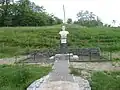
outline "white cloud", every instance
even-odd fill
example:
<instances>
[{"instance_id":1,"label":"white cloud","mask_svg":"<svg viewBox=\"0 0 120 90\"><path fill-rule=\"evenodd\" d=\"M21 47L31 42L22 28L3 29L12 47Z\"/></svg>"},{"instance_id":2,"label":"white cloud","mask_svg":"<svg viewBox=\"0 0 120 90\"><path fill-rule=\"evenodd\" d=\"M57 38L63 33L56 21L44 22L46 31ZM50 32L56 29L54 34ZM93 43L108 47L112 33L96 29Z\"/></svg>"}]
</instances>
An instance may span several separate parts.
<instances>
[{"instance_id":1,"label":"white cloud","mask_svg":"<svg viewBox=\"0 0 120 90\"><path fill-rule=\"evenodd\" d=\"M63 11L62 7L64 3L66 11L66 18L72 18L74 21L76 18L76 14L81 10L86 10L94 12L95 14L99 16L104 23L111 23L113 19L114 20L117 20L117 22L120 22L120 11L119 13L120 8L119 5L120 1L118 0L30 0L32 1L36 3L36 4L41 6L42 5L44 6L47 11L47 12L52 13L62 19L63 19Z\"/></svg>"}]
</instances>

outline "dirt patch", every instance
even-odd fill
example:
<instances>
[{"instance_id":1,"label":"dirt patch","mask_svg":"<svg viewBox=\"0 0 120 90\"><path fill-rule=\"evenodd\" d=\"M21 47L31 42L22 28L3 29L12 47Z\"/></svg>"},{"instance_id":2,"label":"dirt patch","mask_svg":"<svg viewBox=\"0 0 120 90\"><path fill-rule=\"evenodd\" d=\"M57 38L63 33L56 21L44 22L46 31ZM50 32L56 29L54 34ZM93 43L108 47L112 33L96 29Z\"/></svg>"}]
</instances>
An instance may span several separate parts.
<instances>
[{"instance_id":1,"label":"dirt patch","mask_svg":"<svg viewBox=\"0 0 120 90\"><path fill-rule=\"evenodd\" d=\"M70 62L70 67L77 68L85 70L89 70L98 71L109 71L120 70L120 66L115 66L114 67L113 62Z\"/></svg>"},{"instance_id":2,"label":"dirt patch","mask_svg":"<svg viewBox=\"0 0 120 90\"><path fill-rule=\"evenodd\" d=\"M15 57L7 58L0 59L0 64L15 64L13 63L18 62L27 58L29 57L27 56L19 56Z\"/></svg>"},{"instance_id":3,"label":"dirt patch","mask_svg":"<svg viewBox=\"0 0 120 90\"><path fill-rule=\"evenodd\" d=\"M112 54L112 58L120 58L120 52L113 52Z\"/></svg>"}]
</instances>

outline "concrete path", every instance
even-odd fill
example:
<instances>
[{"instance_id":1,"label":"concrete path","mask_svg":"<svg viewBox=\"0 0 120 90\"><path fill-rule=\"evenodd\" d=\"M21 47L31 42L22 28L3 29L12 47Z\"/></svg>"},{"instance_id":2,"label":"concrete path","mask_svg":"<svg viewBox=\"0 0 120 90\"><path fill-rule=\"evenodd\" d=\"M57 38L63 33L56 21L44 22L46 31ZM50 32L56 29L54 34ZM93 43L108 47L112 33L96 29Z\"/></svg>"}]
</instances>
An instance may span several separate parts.
<instances>
[{"instance_id":1,"label":"concrete path","mask_svg":"<svg viewBox=\"0 0 120 90\"><path fill-rule=\"evenodd\" d=\"M74 82L72 75L69 74L69 66L68 62L69 64L68 60L56 60L56 63L55 61L53 68L54 66L54 70L50 73L49 81L67 81Z\"/></svg>"},{"instance_id":2,"label":"concrete path","mask_svg":"<svg viewBox=\"0 0 120 90\"><path fill-rule=\"evenodd\" d=\"M54 82L50 82L46 84L42 85L40 89L35 89L38 90L82 90L84 89L79 89L79 85L76 83L69 82L65 81L58 81ZM85 88L84 90L86 90Z\"/></svg>"},{"instance_id":3,"label":"concrete path","mask_svg":"<svg viewBox=\"0 0 120 90\"><path fill-rule=\"evenodd\" d=\"M67 55L61 55L59 56L60 55L56 56L55 55L56 59L53 67L53 71L46 77L41 78L41 79L36 81L27 88L27 90L91 90L90 85L89 87L89 82L85 82L87 81L85 80L84 79L75 77L70 74L69 73L69 62L67 57L65 56Z\"/></svg>"}]
</instances>

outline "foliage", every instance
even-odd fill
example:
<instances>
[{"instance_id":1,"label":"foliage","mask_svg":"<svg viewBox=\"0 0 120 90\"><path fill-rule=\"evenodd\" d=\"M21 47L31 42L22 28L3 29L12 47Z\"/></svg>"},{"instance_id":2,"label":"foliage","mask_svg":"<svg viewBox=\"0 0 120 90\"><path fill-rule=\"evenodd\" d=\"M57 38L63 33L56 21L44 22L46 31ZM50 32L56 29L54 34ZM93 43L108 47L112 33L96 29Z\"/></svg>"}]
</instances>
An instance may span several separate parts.
<instances>
[{"instance_id":1,"label":"foliage","mask_svg":"<svg viewBox=\"0 0 120 90\"><path fill-rule=\"evenodd\" d=\"M81 69L77 68L70 67L70 74L77 75L75 76L80 76L81 74L82 69L81 71Z\"/></svg>"},{"instance_id":2,"label":"foliage","mask_svg":"<svg viewBox=\"0 0 120 90\"><path fill-rule=\"evenodd\" d=\"M89 78L89 81L91 86L91 90L119 90L120 88L120 82L119 84L120 80L120 72L118 71L111 72L113 71L110 72L110 71L101 72L103 71L99 72L97 72L95 71L94 73L94 70L91 74L91 78ZM69 68L71 69L71 74L73 74L77 76L80 76L81 75L80 70L80 69Z\"/></svg>"},{"instance_id":3,"label":"foliage","mask_svg":"<svg viewBox=\"0 0 120 90\"><path fill-rule=\"evenodd\" d=\"M68 18L67 22L68 24L72 24L72 19L70 18Z\"/></svg>"},{"instance_id":4,"label":"foliage","mask_svg":"<svg viewBox=\"0 0 120 90\"><path fill-rule=\"evenodd\" d=\"M111 27L111 25L107 24L102 25L105 27Z\"/></svg>"},{"instance_id":5,"label":"foliage","mask_svg":"<svg viewBox=\"0 0 120 90\"><path fill-rule=\"evenodd\" d=\"M14 2L10 0L2 0L2 3L0 3L1 4L0 7L0 14L1 12L0 19L0 26L41 26L50 25L61 24L62 22L62 20L58 18L53 15L47 13L47 11L46 13L44 8L43 6L39 6L34 3L35 2L31 2L28 0L21 0Z\"/></svg>"},{"instance_id":6,"label":"foliage","mask_svg":"<svg viewBox=\"0 0 120 90\"><path fill-rule=\"evenodd\" d=\"M54 26L36 27L12 27L0 28L0 57L11 57L11 56L23 54L30 51L38 49L59 49L60 37L58 33L59 33L60 29L61 26L57 25L58 26ZM93 47L100 47L101 50L106 51L120 51L120 41L119 43L120 37L120 28L113 28L103 27L87 28L81 27L78 25L68 25L66 29L68 30L70 34L68 36L68 47L71 48L76 48Z\"/></svg>"},{"instance_id":7,"label":"foliage","mask_svg":"<svg viewBox=\"0 0 120 90\"><path fill-rule=\"evenodd\" d=\"M119 62L120 60L120 58L113 58L112 61L115 62Z\"/></svg>"},{"instance_id":8,"label":"foliage","mask_svg":"<svg viewBox=\"0 0 120 90\"><path fill-rule=\"evenodd\" d=\"M120 72L95 72L92 76L91 80L92 78L91 84L92 90L119 90L120 88L120 82L119 84L120 80Z\"/></svg>"},{"instance_id":9,"label":"foliage","mask_svg":"<svg viewBox=\"0 0 120 90\"><path fill-rule=\"evenodd\" d=\"M114 20L111 22L115 25L116 24L116 20Z\"/></svg>"},{"instance_id":10,"label":"foliage","mask_svg":"<svg viewBox=\"0 0 120 90\"><path fill-rule=\"evenodd\" d=\"M84 10L80 11L77 15L78 19L78 21L73 22L76 23L77 23L81 25L81 26L92 27L98 26L102 26L103 24L99 18L99 17L94 14L92 13L94 12L90 12L86 10L87 11L82 11Z\"/></svg>"},{"instance_id":11,"label":"foliage","mask_svg":"<svg viewBox=\"0 0 120 90\"><path fill-rule=\"evenodd\" d=\"M25 66L17 65L0 65L0 90L26 90L26 89L34 80L38 79L43 76L48 74L48 73L51 69L51 67L43 67L36 65L23 65Z\"/></svg>"}]
</instances>

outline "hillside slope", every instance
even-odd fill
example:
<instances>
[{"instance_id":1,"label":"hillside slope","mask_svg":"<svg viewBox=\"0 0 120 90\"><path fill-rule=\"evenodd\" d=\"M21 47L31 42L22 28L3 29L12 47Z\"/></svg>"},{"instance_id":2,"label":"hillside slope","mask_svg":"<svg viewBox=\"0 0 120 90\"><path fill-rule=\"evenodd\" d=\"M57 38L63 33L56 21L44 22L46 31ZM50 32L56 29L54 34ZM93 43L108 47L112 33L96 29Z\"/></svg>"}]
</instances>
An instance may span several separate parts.
<instances>
[{"instance_id":1,"label":"hillside slope","mask_svg":"<svg viewBox=\"0 0 120 90\"><path fill-rule=\"evenodd\" d=\"M59 26L55 26L37 27L8 27L0 28L0 57L7 57L21 54L28 51L28 50L39 49L59 48L59 46L60 40L59 42L60 37L59 34L58 34L61 29L61 28L60 24ZM67 25L67 29L70 33L68 37L68 44L69 48L75 48L92 47L99 47L103 50L108 51L115 51L115 50L119 51L120 49L120 28L99 28L86 28L73 25L69 25L68 27Z\"/></svg>"}]
</instances>

